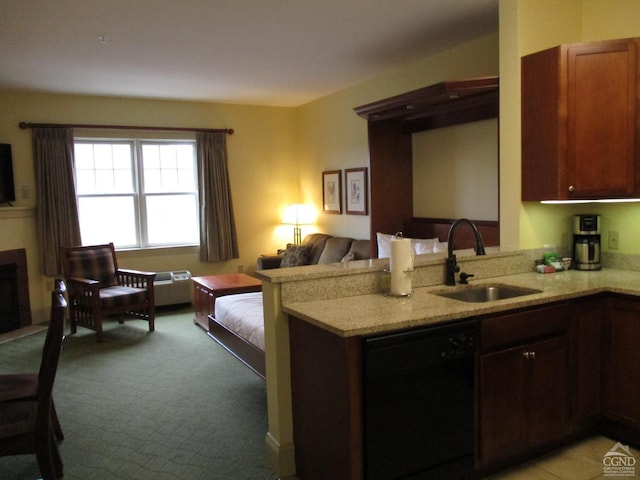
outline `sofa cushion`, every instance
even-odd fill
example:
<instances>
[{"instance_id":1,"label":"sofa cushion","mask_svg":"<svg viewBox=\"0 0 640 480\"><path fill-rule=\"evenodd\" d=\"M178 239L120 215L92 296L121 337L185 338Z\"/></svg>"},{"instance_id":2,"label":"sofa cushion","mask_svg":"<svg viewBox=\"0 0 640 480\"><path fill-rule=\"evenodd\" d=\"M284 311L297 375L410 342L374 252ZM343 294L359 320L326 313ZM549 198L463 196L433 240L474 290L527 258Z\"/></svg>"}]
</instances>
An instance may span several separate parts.
<instances>
[{"instance_id":1,"label":"sofa cushion","mask_svg":"<svg viewBox=\"0 0 640 480\"><path fill-rule=\"evenodd\" d=\"M309 262L309 255L311 250L310 246L306 245L295 245L289 244L283 255L280 265L282 267L289 267L307 265Z\"/></svg>"},{"instance_id":2,"label":"sofa cushion","mask_svg":"<svg viewBox=\"0 0 640 480\"><path fill-rule=\"evenodd\" d=\"M353 260L371 259L371 242L368 240L353 240L350 247L349 253L353 253Z\"/></svg>"},{"instance_id":3,"label":"sofa cushion","mask_svg":"<svg viewBox=\"0 0 640 480\"><path fill-rule=\"evenodd\" d=\"M324 249L327 240L333 236L321 233L314 233L306 236L303 241L303 245L309 246L311 248L308 260L308 264L317 264Z\"/></svg>"},{"instance_id":4,"label":"sofa cushion","mask_svg":"<svg viewBox=\"0 0 640 480\"><path fill-rule=\"evenodd\" d=\"M353 239L341 237L333 237L326 240L324 249L318 261L318 264L326 264L340 262L349 251Z\"/></svg>"}]
</instances>

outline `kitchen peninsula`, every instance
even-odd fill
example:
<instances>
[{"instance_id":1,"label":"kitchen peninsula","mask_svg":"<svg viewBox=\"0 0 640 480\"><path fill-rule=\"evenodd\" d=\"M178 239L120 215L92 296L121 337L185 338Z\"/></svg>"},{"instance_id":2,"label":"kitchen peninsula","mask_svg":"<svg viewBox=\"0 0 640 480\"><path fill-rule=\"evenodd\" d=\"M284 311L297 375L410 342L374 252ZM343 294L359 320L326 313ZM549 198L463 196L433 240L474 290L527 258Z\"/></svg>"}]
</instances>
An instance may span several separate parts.
<instances>
[{"instance_id":1,"label":"kitchen peninsula","mask_svg":"<svg viewBox=\"0 0 640 480\"><path fill-rule=\"evenodd\" d=\"M478 320L480 343L476 358L477 446L475 458L477 472L488 472L522 460L588 432L602 431L630 443L638 442L640 427L640 373L625 367L640 362L637 344L640 340L640 267L634 271L606 268L599 272L570 271L544 275L532 272L537 251L492 252L484 258L459 253L458 258L465 271L475 274L473 285L497 283L534 289L540 293L486 303L468 303L437 296L441 290L466 288L443 286L444 255L417 256L412 297L398 298L381 295L386 260L371 260L309 268L303 267L261 272L265 302L269 420L268 448L274 462L282 468L295 457L295 469L302 478L365 478L362 406L362 339L368 336L415 329L469 319ZM512 430L496 424L495 407L504 408L504 397L510 410L500 410L503 417L519 421ZM509 382L494 384L496 370L513 376ZM510 390L500 391L501 384L507 383ZM539 401L536 409L526 406ZM502 446L523 445L520 449Z\"/></svg>"}]
</instances>

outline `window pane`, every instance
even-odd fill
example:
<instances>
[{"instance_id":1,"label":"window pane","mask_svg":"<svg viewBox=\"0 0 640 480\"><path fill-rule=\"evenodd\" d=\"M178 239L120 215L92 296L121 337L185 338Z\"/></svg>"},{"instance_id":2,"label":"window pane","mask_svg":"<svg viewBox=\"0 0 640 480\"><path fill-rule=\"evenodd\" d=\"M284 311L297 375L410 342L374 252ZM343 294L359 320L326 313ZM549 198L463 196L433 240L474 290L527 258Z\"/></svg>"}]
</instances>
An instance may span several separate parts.
<instances>
[{"instance_id":1,"label":"window pane","mask_svg":"<svg viewBox=\"0 0 640 480\"><path fill-rule=\"evenodd\" d=\"M199 234L196 195L154 195L146 197L148 244L153 245L182 244L197 244L199 240Z\"/></svg>"},{"instance_id":2,"label":"window pane","mask_svg":"<svg viewBox=\"0 0 640 480\"><path fill-rule=\"evenodd\" d=\"M112 143L103 142L99 143L76 143L75 148L75 157L76 181L78 194L95 194L130 193L134 193L133 178L133 164L132 145L128 143Z\"/></svg>"},{"instance_id":3,"label":"window pane","mask_svg":"<svg viewBox=\"0 0 640 480\"><path fill-rule=\"evenodd\" d=\"M144 189L146 193L195 192L195 168L194 145L190 143L164 144L151 144L145 143L142 150L143 160Z\"/></svg>"},{"instance_id":4,"label":"window pane","mask_svg":"<svg viewBox=\"0 0 640 480\"><path fill-rule=\"evenodd\" d=\"M79 197L78 203L82 242L85 246L113 242L116 247L129 247L137 245L136 234L136 217L133 196L120 196L116 197Z\"/></svg>"}]
</instances>

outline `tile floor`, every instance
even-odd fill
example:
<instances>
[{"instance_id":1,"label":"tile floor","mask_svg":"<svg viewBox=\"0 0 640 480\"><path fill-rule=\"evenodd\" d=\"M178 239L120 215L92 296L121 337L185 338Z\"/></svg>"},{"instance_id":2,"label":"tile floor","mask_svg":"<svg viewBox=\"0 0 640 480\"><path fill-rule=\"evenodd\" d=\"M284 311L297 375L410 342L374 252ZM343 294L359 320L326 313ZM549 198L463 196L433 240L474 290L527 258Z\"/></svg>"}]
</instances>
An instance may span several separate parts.
<instances>
[{"instance_id":1,"label":"tile floor","mask_svg":"<svg viewBox=\"0 0 640 480\"><path fill-rule=\"evenodd\" d=\"M518 479L535 480L584 480L613 478L618 479L640 479L640 450L630 448L631 455L636 459L637 464L631 473L620 476L607 475L603 466L603 456L616 445L618 441L605 437L598 436L587 439L550 453L532 461L504 471L486 478L493 480L514 480Z\"/></svg>"}]
</instances>

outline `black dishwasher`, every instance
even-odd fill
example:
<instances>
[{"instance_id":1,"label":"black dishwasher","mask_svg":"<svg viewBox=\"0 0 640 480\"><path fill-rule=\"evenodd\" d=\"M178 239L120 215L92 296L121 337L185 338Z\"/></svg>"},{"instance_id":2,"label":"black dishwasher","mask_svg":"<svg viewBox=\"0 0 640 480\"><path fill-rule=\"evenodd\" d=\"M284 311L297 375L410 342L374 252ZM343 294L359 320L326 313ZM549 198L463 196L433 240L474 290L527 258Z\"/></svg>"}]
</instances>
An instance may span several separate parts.
<instances>
[{"instance_id":1,"label":"black dishwasher","mask_svg":"<svg viewBox=\"0 0 640 480\"><path fill-rule=\"evenodd\" d=\"M476 320L466 320L390 334L368 337L363 340L364 363L363 367L364 409L365 470L366 480L421 479L453 480L472 478L474 459L474 363L477 341Z\"/></svg>"}]
</instances>

